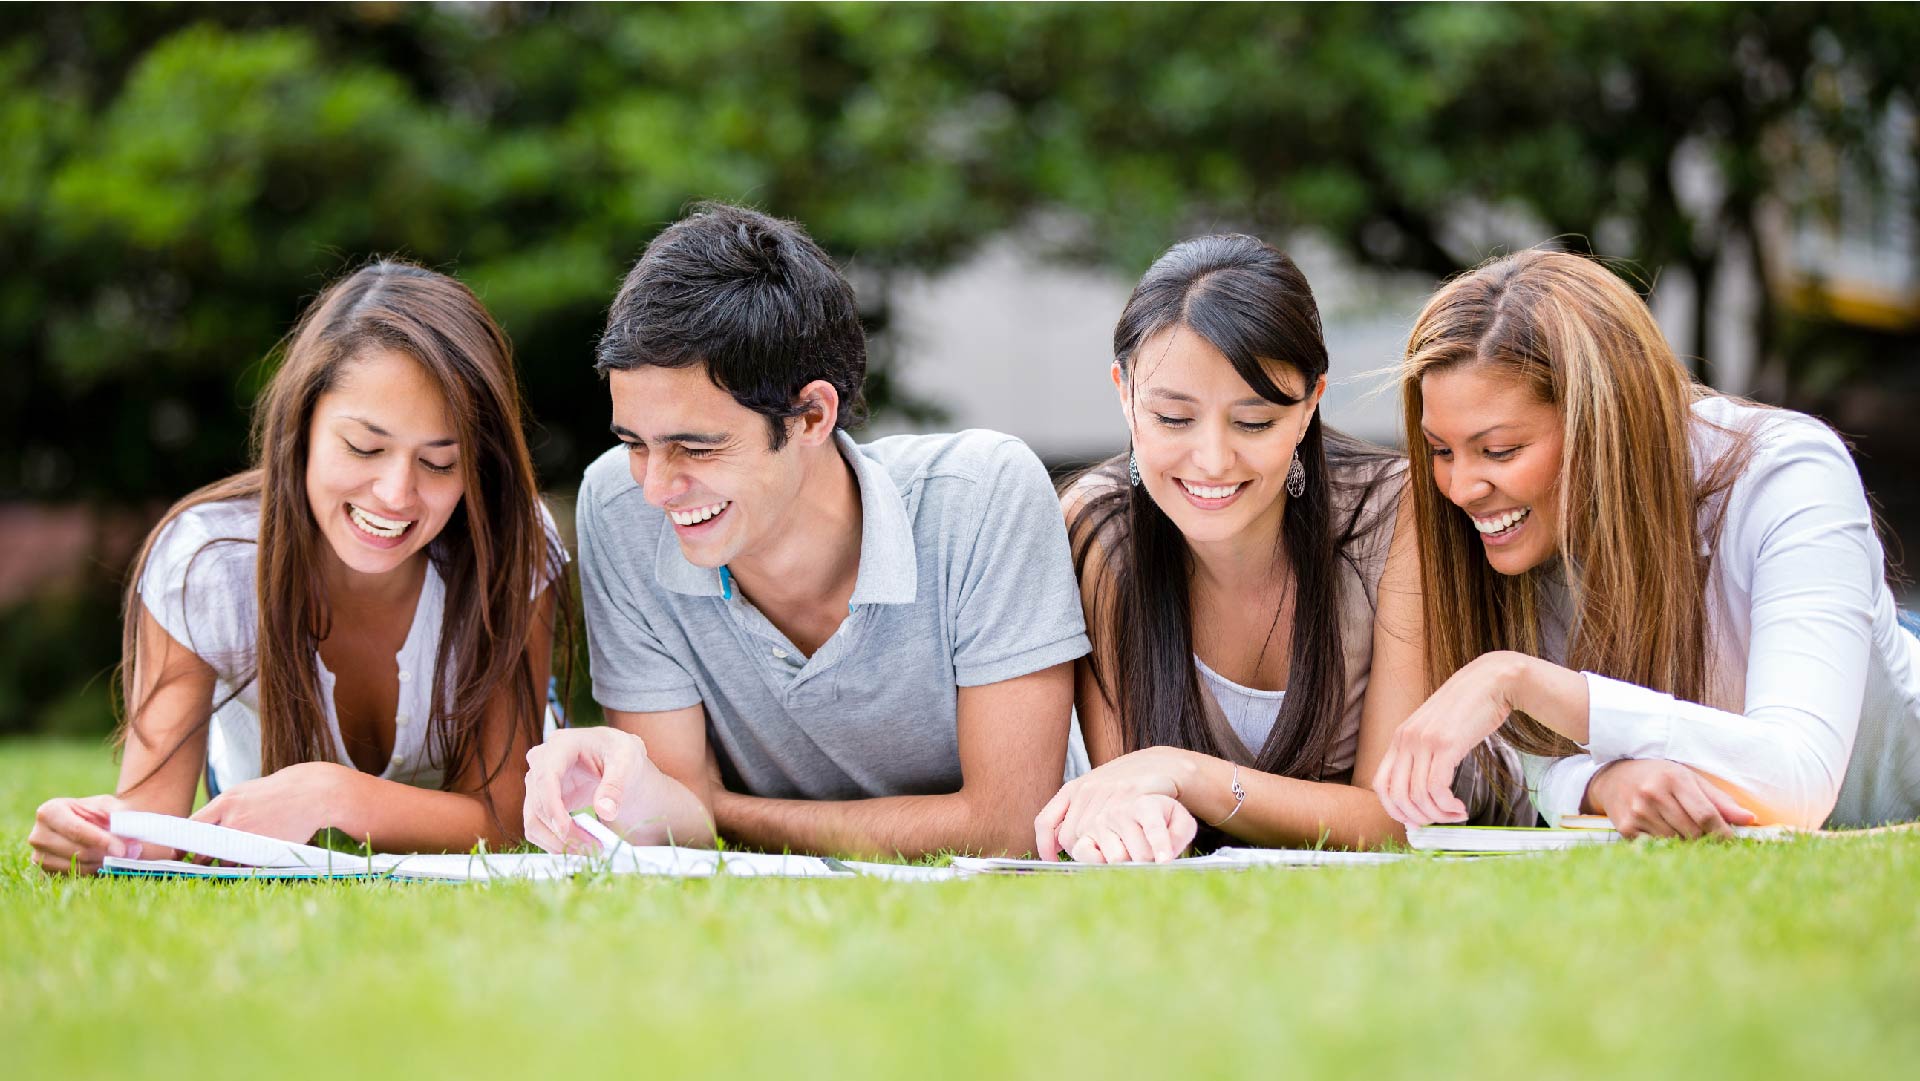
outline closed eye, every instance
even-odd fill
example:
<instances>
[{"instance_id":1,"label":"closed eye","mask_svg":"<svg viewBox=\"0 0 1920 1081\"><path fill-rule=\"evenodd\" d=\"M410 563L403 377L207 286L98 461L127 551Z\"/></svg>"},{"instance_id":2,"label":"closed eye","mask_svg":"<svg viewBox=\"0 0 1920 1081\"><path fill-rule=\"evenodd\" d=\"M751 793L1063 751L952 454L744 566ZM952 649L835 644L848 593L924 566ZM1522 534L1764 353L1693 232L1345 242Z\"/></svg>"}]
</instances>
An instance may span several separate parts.
<instances>
[{"instance_id":1,"label":"closed eye","mask_svg":"<svg viewBox=\"0 0 1920 1081\"><path fill-rule=\"evenodd\" d=\"M1242 430L1251 433L1263 432L1272 428L1276 422L1270 420L1259 422L1236 422L1236 426Z\"/></svg>"},{"instance_id":2,"label":"closed eye","mask_svg":"<svg viewBox=\"0 0 1920 1081\"><path fill-rule=\"evenodd\" d=\"M348 451L357 457L368 458L380 453L378 449L364 449L355 445L351 441L343 439L342 441Z\"/></svg>"},{"instance_id":3,"label":"closed eye","mask_svg":"<svg viewBox=\"0 0 1920 1081\"><path fill-rule=\"evenodd\" d=\"M1176 429L1186 427L1192 423L1191 418L1175 417L1154 413L1155 420L1163 426Z\"/></svg>"},{"instance_id":4,"label":"closed eye","mask_svg":"<svg viewBox=\"0 0 1920 1081\"><path fill-rule=\"evenodd\" d=\"M1429 448L1430 455L1435 458L1446 459L1450 459L1452 454L1451 449L1443 447L1431 446Z\"/></svg>"},{"instance_id":5,"label":"closed eye","mask_svg":"<svg viewBox=\"0 0 1920 1081\"><path fill-rule=\"evenodd\" d=\"M1515 447L1495 450L1489 449L1483 452L1488 459L1503 462L1509 460L1515 456L1522 447Z\"/></svg>"},{"instance_id":6,"label":"closed eye","mask_svg":"<svg viewBox=\"0 0 1920 1081\"><path fill-rule=\"evenodd\" d=\"M420 459L421 464L431 472L440 475L444 475L451 474L454 470L457 463L453 463L441 465L425 459Z\"/></svg>"}]
</instances>

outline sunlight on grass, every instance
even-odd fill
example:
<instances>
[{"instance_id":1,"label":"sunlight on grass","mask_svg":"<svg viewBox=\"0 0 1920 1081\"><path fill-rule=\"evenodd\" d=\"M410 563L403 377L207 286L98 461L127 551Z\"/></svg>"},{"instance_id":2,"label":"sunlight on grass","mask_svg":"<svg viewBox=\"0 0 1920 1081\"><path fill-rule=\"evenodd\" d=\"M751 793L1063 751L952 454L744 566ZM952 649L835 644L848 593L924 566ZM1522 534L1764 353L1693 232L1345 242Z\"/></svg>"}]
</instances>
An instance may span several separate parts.
<instances>
[{"instance_id":1,"label":"sunlight on grass","mask_svg":"<svg viewBox=\"0 0 1920 1081\"><path fill-rule=\"evenodd\" d=\"M599 1071L648 1076L898 1077L1265 1076L1564 1078L1628 1076L1874 1078L1919 1058L1920 836L1733 846L1631 845L1507 861L1240 873L983 879L941 884L733 879L670 881L624 878L484 885L58 880L30 869L23 839L34 805L51 793L97 790L112 777L105 754L88 745L0 743L0 818L8 834L0 876L0 1038L10 1076L335 1076L347 1068L388 1076L562 1076Z\"/></svg>"}]
</instances>

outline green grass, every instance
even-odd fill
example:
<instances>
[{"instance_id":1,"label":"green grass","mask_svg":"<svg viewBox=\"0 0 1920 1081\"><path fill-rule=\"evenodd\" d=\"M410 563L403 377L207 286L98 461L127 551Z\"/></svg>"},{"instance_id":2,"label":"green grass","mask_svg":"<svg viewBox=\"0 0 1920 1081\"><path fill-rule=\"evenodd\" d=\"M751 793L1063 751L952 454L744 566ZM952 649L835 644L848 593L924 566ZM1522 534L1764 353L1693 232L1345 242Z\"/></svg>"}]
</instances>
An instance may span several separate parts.
<instances>
[{"instance_id":1,"label":"green grass","mask_svg":"<svg viewBox=\"0 0 1920 1081\"><path fill-rule=\"evenodd\" d=\"M1906 1074L1920 1050L1920 835L1740 846L1641 844L1523 859L1233 874L1121 874L909 884L857 881L604 879L560 884L443 885L62 880L30 869L23 840L34 806L47 795L100 791L113 773L105 751L86 743L0 743L0 1072L11 1078L403 1076L1125 1077L1570 1078L1880 1078Z\"/></svg>"}]
</instances>

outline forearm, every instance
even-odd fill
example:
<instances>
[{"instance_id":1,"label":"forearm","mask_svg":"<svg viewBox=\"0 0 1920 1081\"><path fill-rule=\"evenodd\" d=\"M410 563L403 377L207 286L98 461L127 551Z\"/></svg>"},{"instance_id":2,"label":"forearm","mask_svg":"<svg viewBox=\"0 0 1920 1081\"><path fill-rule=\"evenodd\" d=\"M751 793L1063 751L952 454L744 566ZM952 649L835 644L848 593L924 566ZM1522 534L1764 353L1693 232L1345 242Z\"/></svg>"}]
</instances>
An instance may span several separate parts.
<instances>
[{"instance_id":1,"label":"forearm","mask_svg":"<svg viewBox=\"0 0 1920 1081\"><path fill-rule=\"evenodd\" d=\"M686 785L656 767L649 766L645 782L626 797L638 808L639 819L626 826L628 814L622 811L623 833L629 843L637 845L655 845L668 844L692 847L713 847L717 836L713 817L700 797Z\"/></svg>"},{"instance_id":2,"label":"forearm","mask_svg":"<svg viewBox=\"0 0 1920 1081\"><path fill-rule=\"evenodd\" d=\"M715 791L714 816L721 834L738 843L768 851L918 857L947 850L979 855L1018 855L1032 844L1031 822L1041 803L1028 807L1016 800L978 798L964 791L951 794L887 797L851 801L815 801L772 799Z\"/></svg>"},{"instance_id":3,"label":"forearm","mask_svg":"<svg viewBox=\"0 0 1920 1081\"><path fill-rule=\"evenodd\" d=\"M1584 746L1590 741L1590 704L1587 680L1583 674L1542 659L1518 653L1505 653L1500 655L1506 666L1504 677L1507 701L1514 710L1525 714L1575 743Z\"/></svg>"},{"instance_id":4,"label":"forearm","mask_svg":"<svg viewBox=\"0 0 1920 1081\"><path fill-rule=\"evenodd\" d=\"M324 798L324 823L381 852L466 852L482 841L493 851L515 846L521 842L521 824L518 814L493 814L486 799L479 795L426 789L380 778L340 765Z\"/></svg>"},{"instance_id":5,"label":"forearm","mask_svg":"<svg viewBox=\"0 0 1920 1081\"><path fill-rule=\"evenodd\" d=\"M1242 765L1237 777L1247 797L1234 814L1234 763L1191 751L1181 751L1176 781L1181 802L1201 823L1226 823L1221 828L1235 838L1256 846L1277 847L1326 845L1357 850L1405 841L1404 827L1393 820L1370 790L1349 784L1309 781L1269 774Z\"/></svg>"}]
</instances>

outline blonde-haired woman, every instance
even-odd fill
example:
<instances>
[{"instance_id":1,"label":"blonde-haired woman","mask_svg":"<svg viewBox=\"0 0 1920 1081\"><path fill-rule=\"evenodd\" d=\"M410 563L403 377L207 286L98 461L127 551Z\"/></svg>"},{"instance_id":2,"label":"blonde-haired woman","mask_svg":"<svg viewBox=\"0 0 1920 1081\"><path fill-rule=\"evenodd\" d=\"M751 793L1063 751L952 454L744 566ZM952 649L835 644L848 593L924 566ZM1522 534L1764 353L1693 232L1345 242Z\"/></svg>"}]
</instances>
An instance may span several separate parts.
<instances>
[{"instance_id":1,"label":"blonde-haired woman","mask_svg":"<svg viewBox=\"0 0 1920 1081\"><path fill-rule=\"evenodd\" d=\"M1496 729L1527 756L1527 785L1544 817L1604 812L1627 834L1698 836L1749 823L1868 825L1920 817L1920 632L1896 609L1862 482L1842 441L1817 419L1717 395L1689 378L1638 295L1601 264L1575 255L1530 249L1489 263L1447 284L1426 305L1411 336L1402 381L1421 554L1427 671L1438 689L1394 734L1373 785L1391 814L1409 825L1460 820L1463 810L1446 785L1463 756Z\"/></svg>"}]
</instances>

